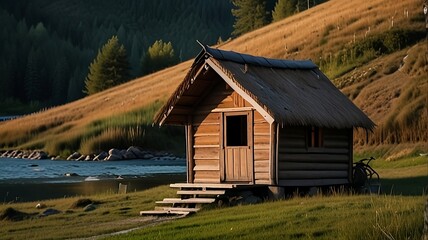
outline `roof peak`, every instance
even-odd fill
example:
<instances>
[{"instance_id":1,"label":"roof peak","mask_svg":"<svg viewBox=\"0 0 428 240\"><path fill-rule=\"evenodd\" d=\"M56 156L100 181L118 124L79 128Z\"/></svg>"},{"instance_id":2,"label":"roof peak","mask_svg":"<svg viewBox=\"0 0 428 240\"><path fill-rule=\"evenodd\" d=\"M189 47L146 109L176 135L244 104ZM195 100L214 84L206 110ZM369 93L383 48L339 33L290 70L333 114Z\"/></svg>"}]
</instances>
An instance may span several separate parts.
<instances>
[{"instance_id":1,"label":"roof peak","mask_svg":"<svg viewBox=\"0 0 428 240\"><path fill-rule=\"evenodd\" d=\"M314 69L319 67L310 60L291 60L277 59L267 58L259 56L255 56L247 54L240 53L232 51L222 50L216 48L212 48L207 45L202 44L198 41L202 48L204 52L215 59L219 60L230 61L237 63L244 64L248 64L257 66L273 68L290 69Z\"/></svg>"}]
</instances>

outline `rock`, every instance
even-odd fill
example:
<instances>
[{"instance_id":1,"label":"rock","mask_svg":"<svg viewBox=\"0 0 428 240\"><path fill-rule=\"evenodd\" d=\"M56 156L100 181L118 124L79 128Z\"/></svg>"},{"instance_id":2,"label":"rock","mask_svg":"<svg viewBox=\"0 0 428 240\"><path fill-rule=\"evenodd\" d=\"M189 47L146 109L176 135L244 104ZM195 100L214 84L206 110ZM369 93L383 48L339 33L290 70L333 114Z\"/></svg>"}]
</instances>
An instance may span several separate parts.
<instances>
[{"instance_id":1,"label":"rock","mask_svg":"<svg viewBox=\"0 0 428 240\"><path fill-rule=\"evenodd\" d=\"M113 148L109 150L108 153L110 155L115 155L120 156L121 155L121 151L119 149Z\"/></svg>"},{"instance_id":2,"label":"rock","mask_svg":"<svg viewBox=\"0 0 428 240\"><path fill-rule=\"evenodd\" d=\"M39 155L40 158L38 159L49 159L49 157L47 153L43 151L41 151L40 150Z\"/></svg>"},{"instance_id":3,"label":"rock","mask_svg":"<svg viewBox=\"0 0 428 240\"><path fill-rule=\"evenodd\" d=\"M70 177L79 176L77 173L65 173L64 176Z\"/></svg>"},{"instance_id":4,"label":"rock","mask_svg":"<svg viewBox=\"0 0 428 240\"><path fill-rule=\"evenodd\" d=\"M128 149L123 155L124 159L136 159L138 158L132 151L128 151Z\"/></svg>"},{"instance_id":5,"label":"rock","mask_svg":"<svg viewBox=\"0 0 428 240\"><path fill-rule=\"evenodd\" d=\"M86 159L86 155L82 155L75 160L79 161L82 161Z\"/></svg>"},{"instance_id":6,"label":"rock","mask_svg":"<svg viewBox=\"0 0 428 240\"><path fill-rule=\"evenodd\" d=\"M95 157L93 160L96 161L100 161L104 160L108 157L108 153L107 153L103 151L104 152L102 152L96 156Z\"/></svg>"},{"instance_id":7,"label":"rock","mask_svg":"<svg viewBox=\"0 0 428 240\"><path fill-rule=\"evenodd\" d=\"M144 154L142 158L143 159L149 159L154 158L154 155L153 155L149 153L145 154Z\"/></svg>"},{"instance_id":8,"label":"rock","mask_svg":"<svg viewBox=\"0 0 428 240\"><path fill-rule=\"evenodd\" d=\"M74 153L70 155L67 159L68 160L74 160L78 159L81 155L80 153L76 152L74 152Z\"/></svg>"},{"instance_id":9,"label":"rock","mask_svg":"<svg viewBox=\"0 0 428 240\"><path fill-rule=\"evenodd\" d=\"M87 155L84 160L87 161L92 161L94 157L94 155L90 154L91 155Z\"/></svg>"},{"instance_id":10,"label":"rock","mask_svg":"<svg viewBox=\"0 0 428 240\"><path fill-rule=\"evenodd\" d=\"M109 161L113 161L122 160L123 158L122 156L111 154L113 155L109 155L105 160Z\"/></svg>"},{"instance_id":11,"label":"rock","mask_svg":"<svg viewBox=\"0 0 428 240\"><path fill-rule=\"evenodd\" d=\"M90 199L82 198L84 199L79 199L72 204L71 207L72 208L81 208L94 203L96 202Z\"/></svg>"},{"instance_id":12,"label":"rock","mask_svg":"<svg viewBox=\"0 0 428 240\"><path fill-rule=\"evenodd\" d=\"M47 207L46 204L42 203L38 203L36 206L36 209L42 209Z\"/></svg>"},{"instance_id":13,"label":"rock","mask_svg":"<svg viewBox=\"0 0 428 240\"><path fill-rule=\"evenodd\" d=\"M83 211L86 212L95 210L97 207L98 206L92 203L90 204L89 204L83 208Z\"/></svg>"},{"instance_id":14,"label":"rock","mask_svg":"<svg viewBox=\"0 0 428 240\"><path fill-rule=\"evenodd\" d=\"M61 211L51 208L46 209L42 214L41 212L41 216L47 216L61 213Z\"/></svg>"},{"instance_id":15,"label":"rock","mask_svg":"<svg viewBox=\"0 0 428 240\"><path fill-rule=\"evenodd\" d=\"M139 159L143 158L144 154L144 153L140 148L133 146L129 147L129 149L128 147L127 152L132 152L134 154L136 159Z\"/></svg>"}]
</instances>

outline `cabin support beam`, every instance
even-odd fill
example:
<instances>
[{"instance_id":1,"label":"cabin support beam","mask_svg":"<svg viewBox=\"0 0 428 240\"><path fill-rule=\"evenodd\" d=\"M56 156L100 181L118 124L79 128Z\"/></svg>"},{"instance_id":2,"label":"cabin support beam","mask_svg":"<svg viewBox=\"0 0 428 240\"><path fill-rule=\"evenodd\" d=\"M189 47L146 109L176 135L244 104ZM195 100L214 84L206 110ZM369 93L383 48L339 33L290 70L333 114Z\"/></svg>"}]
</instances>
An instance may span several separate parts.
<instances>
[{"instance_id":1,"label":"cabin support beam","mask_svg":"<svg viewBox=\"0 0 428 240\"><path fill-rule=\"evenodd\" d=\"M190 118L189 116L187 125L185 126L186 134L186 141L187 145L186 152L187 174L187 183L193 183L194 179L194 172L193 168L194 168L193 148L193 129L191 117Z\"/></svg>"}]
</instances>

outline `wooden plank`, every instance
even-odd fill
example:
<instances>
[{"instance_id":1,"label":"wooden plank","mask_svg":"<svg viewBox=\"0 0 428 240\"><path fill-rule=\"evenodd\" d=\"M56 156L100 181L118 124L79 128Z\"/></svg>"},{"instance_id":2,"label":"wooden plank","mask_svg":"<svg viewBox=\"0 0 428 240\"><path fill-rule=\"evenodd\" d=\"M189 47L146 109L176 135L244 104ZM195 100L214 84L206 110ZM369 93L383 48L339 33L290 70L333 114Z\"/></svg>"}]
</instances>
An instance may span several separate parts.
<instances>
[{"instance_id":1,"label":"wooden plank","mask_svg":"<svg viewBox=\"0 0 428 240\"><path fill-rule=\"evenodd\" d=\"M202 183L200 184L204 183L202 184L215 183L213 184L217 183L220 183L220 179L218 178L198 178L194 180L194 183Z\"/></svg>"},{"instance_id":2,"label":"wooden plank","mask_svg":"<svg viewBox=\"0 0 428 240\"><path fill-rule=\"evenodd\" d=\"M181 195L221 195L225 194L225 190L191 190L180 190L176 192L178 193L176 194Z\"/></svg>"},{"instance_id":3,"label":"wooden plank","mask_svg":"<svg viewBox=\"0 0 428 240\"><path fill-rule=\"evenodd\" d=\"M308 153L308 149L304 148L282 148L284 149L279 149L281 155L282 154L287 155L287 154L300 153ZM324 153L329 154L344 154L348 155L349 151L347 148L324 148Z\"/></svg>"},{"instance_id":4,"label":"wooden plank","mask_svg":"<svg viewBox=\"0 0 428 240\"><path fill-rule=\"evenodd\" d=\"M174 212L196 212L200 211L200 208L187 208L171 207L160 207L159 210Z\"/></svg>"},{"instance_id":5,"label":"wooden plank","mask_svg":"<svg viewBox=\"0 0 428 240\"><path fill-rule=\"evenodd\" d=\"M254 131L255 135L258 134L266 134L270 135L269 130L270 132L270 127L268 123L267 122L265 123L260 123L254 124Z\"/></svg>"},{"instance_id":6,"label":"wooden plank","mask_svg":"<svg viewBox=\"0 0 428 240\"><path fill-rule=\"evenodd\" d=\"M265 160L269 159L270 154L270 150L268 149L265 150L261 149L256 149L258 150L254 150L254 159L255 161L260 160Z\"/></svg>"},{"instance_id":7,"label":"wooden plank","mask_svg":"<svg viewBox=\"0 0 428 240\"><path fill-rule=\"evenodd\" d=\"M194 159L215 159L219 158L219 149L217 148L195 148L194 151Z\"/></svg>"},{"instance_id":8,"label":"wooden plank","mask_svg":"<svg viewBox=\"0 0 428 240\"><path fill-rule=\"evenodd\" d=\"M205 165L212 166L217 166L219 165L219 161L218 157L217 159L212 159L206 158L208 159L195 159L195 166L202 165L207 166Z\"/></svg>"},{"instance_id":9,"label":"wooden plank","mask_svg":"<svg viewBox=\"0 0 428 240\"><path fill-rule=\"evenodd\" d=\"M219 189L231 189L236 187L238 185L236 184L226 184L228 183L220 184L201 184L183 183L173 183L175 184L170 184L170 187L173 188L194 188Z\"/></svg>"},{"instance_id":10,"label":"wooden plank","mask_svg":"<svg viewBox=\"0 0 428 240\"><path fill-rule=\"evenodd\" d=\"M254 162L255 168L255 169L262 168L269 168L269 160L266 160L262 161L256 161Z\"/></svg>"},{"instance_id":11,"label":"wooden plank","mask_svg":"<svg viewBox=\"0 0 428 240\"><path fill-rule=\"evenodd\" d=\"M180 203L197 204L206 204L215 202L215 198L190 198L186 199L176 198L165 198L161 201L156 201L156 204L171 204Z\"/></svg>"},{"instance_id":12,"label":"wooden plank","mask_svg":"<svg viewBox=\"0 0 428 240\"><path fill-rule=\"evenodd\" d=\"M269 135L261 136L254 136L254 145L257 145L262 144L262 145L266 144L270 144L270 139L271 141L270 133Z\"/></svg>"},{"instance_id":13,"label":"wooden plank","mask_svg":"<svg viewBox=\"0 0 428 240\"><path fill-rule=\"evenodd\" d=\"M218 133L220 129L220 125L217 123L210 123L212 124L208 124L200 125L194 124L194 133L196 134L203 133L207 134L208 133L214 134L215 133L219 134Z\"/></svg>"},{"instance_id":14,"label":"wooden plank","mask_svg":"<svg viewBox=\"0 0 428 240\"><path fill-rule=\"evenodd\" d=\"M193 170L198 171L219 171L220 169L218 165L196 165L193 169Z\"/></svg>"},{"instance_id":15,"label":"wooden plank","mask_svg":"<svg viewBox=\"0 0 428 240\"><path fill-rule=\"evenodd\" d=\"M285 162L281 164L280 165L279 169L282 170L347 170L350 164L346 163L312 163L292 162Z\"/></svg>"},{"instance_id":16,"label":"wooden plank","mask_svg":"<svg viewBox=\"0 0 428 240\"><path fill-rule=\"evenodd\" d=\"M193 139L195 145L218 145L219 143L219 138L218 134L217 136L213 135L215 136L198 136Z\"/></svg>"},{"instance_id":17,"label":"wooden plank","mask_svg":"<svg viewBox=\"0 0 428 240\"><path fill-rule=\"evenodd\" d=\"M220 178L219 173L219 171L211 170L199 170L195 171L195 179L199 178L202 179L218 179Z\"/></svg>"},{"instance_id":18,"label":"wooden plank","mask_svg":"<svg viewBox=\"0 0 428 240\"><path fill-rule=\"evenodd\" d=\"M182 215L184 216L189 214L189 212L187 211L176 211L158 210L152 210L150 211L140 211L140 215L142 216L145 215L155 215L159 216L176 215Z\"/></svg>"},{"instance_id":19,"label":"wooden plank","mask_svg":"<svg viewBox=\"0 0 428 240\"><path fill-rule=\"evenodd\" d=\"M269 172L265 173L260 173L256 172L255 174L254 172L255 179L258 180L265 180L270 182L270 177Z\"/></svg>"},{"instance_id":20,"label":"wooden plank","mask_svg":"<svg viewBox=\"0 0 428 240\"><path fill-rule=\"evenodd\" d=\"M219 147L219 145L217 144L213 144L209 145L193 145L194 148L214 148L218 149Z\"/></svg>"},{"instance_id":21,"label":"wooden plank","mask_svg":"<svg viewBox=\"0 0 428 240\"><path fill-rule=\"evenodd\" d=\"M349 159L347 155L326 154L314 153L310 153L306 154L280 154L280 162L315 162L334 163L347 163Z\"/></svg>"},{"instance_id":22,"label":"wooden plank","mask_svg":"<svg viewBox=\"0 0 428 240\"><path fill-rule=\"evenodd\" d=\"M348 173L347 169L345 170L335 170L337 171L329 170L330 171L324 170L326 171L318 170L313 171L307 170L308 171L300 170L294 170L290 171L282 170L279 171L279 178L282 179L320 179L341 178L346 178L348 177Z\"/></svg>"},{"instance_id":23,"label":"wooden plank","mask_svg":"<svg viewBox=\"0 0 428 240\"><path fill-rule=\"evenodd\" d=\"M270 144L256 144L258 145L254 145L254 151L259 150L270 150Z\"/></svg>"},{"instance_id":24,"label":"wooden plank","mask_svg":"<svg viewBox=\"0 0 428 240\"><path fill-rule=\"evenodd\" d=\"M217 108L212 110L211 112L215 113L224 112L235 112L250 111L254 109L253 107L233 107L229 108Z\"/></svg>"},{"instance_id":25,"label":"wooden plank","mask_svg":"<svg viewBox=\"0 0 428 240\"><path fill-rule=\"evenodd\" d=\"M193 115L193 122L202 125L209 123L214 123L218 124L220 120L220 114L218 113L210 113L208 114L197 114Z\"/></svg>"},{"instance_id":26,"label":"wooden plank","mask_svg":"<svg viewBox=\"0 0 428 240\"><path fill-rule=\"evenodd\" d=\"M309 179L293 180L289 179L291 180L279 180L279 186L291 186L295 187L304 186L317 186L334 185L338 185L349 184L349 181L346 179Z\"/></svg>"},{"instance_id":27,"label":"wooden plank","mask_svg":"<svg viewBox=\"0 0 428 240\"><path fill-rule=\"evenodd\" d=\"M266 167L263 167L255 168L254 172L257 173L269 173L270 171L270 166Z\"/></svg>"},{"instance_id":28,"label":"wooden plank","mask_svg":"<svg viewBox=\"0 0 428 240\"><path fill-rule=\"evenodd\" d=\"M349 142L344 140L343 141L339 140L333 140L325 141L324 139L324 147L329 148L348 148L349 144Z\"/></svg>"}]
</instances>

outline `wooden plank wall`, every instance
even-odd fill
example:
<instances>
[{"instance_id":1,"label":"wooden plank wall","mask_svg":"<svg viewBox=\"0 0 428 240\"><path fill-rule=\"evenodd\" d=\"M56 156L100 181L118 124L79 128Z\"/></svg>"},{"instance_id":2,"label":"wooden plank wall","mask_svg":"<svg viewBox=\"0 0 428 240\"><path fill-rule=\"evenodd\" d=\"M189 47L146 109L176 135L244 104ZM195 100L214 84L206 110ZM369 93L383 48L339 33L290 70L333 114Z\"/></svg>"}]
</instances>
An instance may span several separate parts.
<instances>
[{"instance_id":1,"label":"wooden plank wall","mask_svg":"<svg viewBox=\"0 0 428 240\"><path fill-rule=\"evenodd\" d=\"M193 124L193 137L194 183L220 183L220 142L221 112L212 112L213 109L222 108L250 107L250 104L247 102L223 82L218 83L207 97L199 103L192 120ZM256 184L270 184L270 179L269 163L270 155L270 126L258 112L254 112L254 140L254 179Z\"/></svg>"},{"instance_id":2,"label":"wooden plank wall","mask_svg":"<svg viewBox=\"0 0 428 240\"><path fill-rule=\"evenodd\" d=\"M270 130L270 126L268 122L263 118L261 114L254 110L254 123L253 127L254 137L254 174L255 184L270 184L270 150L275 148L270 148L271 144Z\"/></svg>"},{"instance_id":3,"label":"wooden plank wall","mask_svg":"<svg viewBox=\"0 0 428 240\"><path fill-rule=\"evenodd\" d=\"M352 157L350 149L352 148L352 129L345 129L341 130L335 129L323 129L324 141L324 146L321 148L307 148L306 137L306 129L302 127L286 127L280 129L279 137L278 164L278 175L279 185L284 186L317 186L326 185L345 184L349 183L349 171Z\"/></svg>"}]
</instances>

